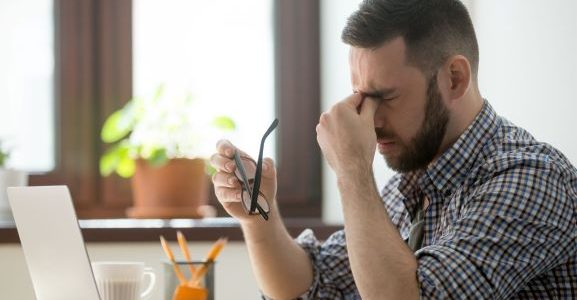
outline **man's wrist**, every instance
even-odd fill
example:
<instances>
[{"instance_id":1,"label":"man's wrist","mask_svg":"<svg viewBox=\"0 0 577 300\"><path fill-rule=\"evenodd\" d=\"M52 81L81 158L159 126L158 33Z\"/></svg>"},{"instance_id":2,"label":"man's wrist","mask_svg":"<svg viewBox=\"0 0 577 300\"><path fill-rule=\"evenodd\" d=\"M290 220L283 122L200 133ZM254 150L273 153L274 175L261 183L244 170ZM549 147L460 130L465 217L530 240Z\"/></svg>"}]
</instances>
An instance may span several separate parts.
<instances>
[{"instance_id":1,"label":"man's wrist","mask_svg":"<svg viewBox=\"0 0 577 300\"><path fill-rule=\"evenodd\" d=\"M272 238L274 239L281 232L286 231L282 219L278 213L278 209L272 209L269 215L269 219L267 220L262 219L262 217L256 215L254 219L244 220L240 223L245 239L246 243L259 243L268 242Z\"/></svg>"},{"instance_id":2,"label":"man's wrist","mask_svg":"<svg viewBox=\"0 0 577 300\"><path fill-rule=\"evenodd\" d=\"M344 170L336 174L337 180L337 185L339 189L344 188L352 188L357 186L366 184L368 180L369 181L374 182L374 177L372 167L350 166L347 170Z\"/></svg>"}]
</instances>

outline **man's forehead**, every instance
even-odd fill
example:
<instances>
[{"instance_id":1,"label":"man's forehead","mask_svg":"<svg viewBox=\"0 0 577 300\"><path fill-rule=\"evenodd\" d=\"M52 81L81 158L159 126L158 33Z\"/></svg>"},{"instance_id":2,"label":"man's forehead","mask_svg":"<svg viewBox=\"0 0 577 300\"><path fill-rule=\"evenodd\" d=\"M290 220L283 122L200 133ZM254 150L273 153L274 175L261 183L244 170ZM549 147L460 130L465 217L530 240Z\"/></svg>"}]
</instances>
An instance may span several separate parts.
<instances>
[{"instance_id":1,"label":"man's forehead","mask_svg":"<svg viewBox=\"0 0 577 300\"><path fill-rule=\"evenodd\" d=\"M396 86L399 79L409 66L405 62L405 44L403 38L397 38L388 42L377 48L366 48L350 47L349 62L351 70L351 80L356 89L360 88L365 89L375 89Z\"/></svg>"},{"instance_id":2,"label":"man's forehead","mask_svg":"<svg viewBox=\"0 0 577 300\"><path fill-rule=\"evenodd\" d=\"M406 45L402 37L398 37L386 42L379 46L375 48L363 48L359 47L351 46L350 50L350 54L349 58L357 60L367 60L373 63L380 61L380 62L388 64L392 64L405 65L406 58L405 54L406 50Z\"/></svg>"}]
</instances>

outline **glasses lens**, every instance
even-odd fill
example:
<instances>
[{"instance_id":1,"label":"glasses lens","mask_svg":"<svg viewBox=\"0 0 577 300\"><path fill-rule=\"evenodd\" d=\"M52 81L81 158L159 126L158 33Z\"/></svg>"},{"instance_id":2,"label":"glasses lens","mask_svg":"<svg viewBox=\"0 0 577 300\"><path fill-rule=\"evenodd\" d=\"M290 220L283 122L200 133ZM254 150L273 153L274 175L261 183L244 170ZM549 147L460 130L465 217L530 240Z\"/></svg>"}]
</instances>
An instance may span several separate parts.
<instances>
[{"instance_id":1,"label":"glasses lens","mask_svg":"<svg viewBox=\"0 0 577 300\"><path fill-rule=\"evenodd\" d=\"M243 206L247 212L251 213L250 210L251 202L251 198L249 194L246 190L243 190L242 196L241 198ZM259 193L257 200L257 202L260 207L265 213L269 213L270 209L268 203L261 193ZM252 212L252 215L253 214L257 214L259 213L258 208L256 211Z\"/></svg>"}]
</instances>

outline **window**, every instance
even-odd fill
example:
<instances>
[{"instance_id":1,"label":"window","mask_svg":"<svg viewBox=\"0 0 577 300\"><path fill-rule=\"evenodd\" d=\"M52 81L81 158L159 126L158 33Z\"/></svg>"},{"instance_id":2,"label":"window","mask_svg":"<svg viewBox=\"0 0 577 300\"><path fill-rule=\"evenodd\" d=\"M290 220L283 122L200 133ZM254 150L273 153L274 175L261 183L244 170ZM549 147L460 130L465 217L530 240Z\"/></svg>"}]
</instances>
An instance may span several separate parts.
<instances>
[{"instance_id":1,"label":"window","mask_svg":"<svg viewBox=\"0 0 577 300\"><path fill-rule=\"evenodd\" d=\"M141 84L147 86L158 79L133 76L133 59L138 70L140 53L136 48L140 42L138 33L133 37L133 13L141 8L138 0L108 0L89 1L59 0L54 2L55 30L55 87L56 127L55 166L52 171L30 177L31 185L56 184L65 184L69 186L80 218L122 217L131 200L130 182L113 176L105 178L99 177L98 160L104 149L99 137L100 128L107 115L122 106L124 102L132 97L133 91L140 92ZM270 95L276 102L264 110L275 111L281 123L278 131L275 151L280 171L278 191L280 207L284 217L319 217L321 210L320 152L316 144L315 128L319 113L319 1L304 0L288 1L275 0L271 2L254 0L252 5L262 2L273 10L274 25L270 27L273 36L272 58L263 58L274 61L271 77L275 80L270 90L263 89L263 95ZM265 117L263 131L270 121ZM244 127L242 119L239 115L238 123ZM157 1L171 6L173 2ZM135 16L137 25L139 16Z\"/></svg>"},{"instance_id":2,"label":"window","mask_svg":"<svg viewBox=\"0 0 577 300\"><path fill-rule=\"evenodd\" d=\"M55 166L54 149L54 128L53 109L54 105L53 92L54 81L53 20L53 9L51 0L25 0L21 1L0 1L0 38L3 42L0 52L0 90L2 91L0 117L0 140L4 146L11 150L9 166L31 172L44 172L51 171Z\"/></svg>"},{"instance_id":3,"label":"window","mask_svg":"<svg viewBox=\"0 0 577 300\"><path fill-rule=\"evenodd\" d=\"M213 114L230 116L235 122L238 128L236 134L231 137L238 147L253 155L258 154L259 138L275 116L274 85L274 37L272 0L219 1L145 0L133 0L133 61L134 95L141 96L152 95L160 84L177 97L190 94L203 110ZM274 135L266 145L265 154L274 156ZM216 135L214 141L210 141L211 151L218 138Z\"/></svg>"}]
</instances>

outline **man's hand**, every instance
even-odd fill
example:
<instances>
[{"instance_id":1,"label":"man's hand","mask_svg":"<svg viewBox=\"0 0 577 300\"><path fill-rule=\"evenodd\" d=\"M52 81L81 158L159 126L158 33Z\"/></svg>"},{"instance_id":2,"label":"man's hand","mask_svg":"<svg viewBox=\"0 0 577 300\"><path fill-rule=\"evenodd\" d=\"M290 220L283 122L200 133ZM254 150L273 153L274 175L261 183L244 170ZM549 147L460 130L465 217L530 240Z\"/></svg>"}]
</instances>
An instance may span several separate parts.
<instances>
[{"instance_id":1,"label":"man's hand","mask_svg":"<svg viewBox=\"0 0 577 300\"><path fill-rule=\"evenodd\" d=\"M397 228L391 221L373 179L372 167L377 141L374 124L374 116L379 104L378 100L368 97L364 99L360 94L354 94L333 106L328 113L323 113L317 126L317 139L325 157L337 176L343 209L347 251L351 268L359 293L363 299L418 299L417 262L413 253L403 241Z\"/></svg>"},{"instance_id":2,"label":"man's hand","mask_svg":"<svg viewBox=\"0 0 577 300\"><path fill-rule=\"evenodd\" d=\"M353 94L342 101L336 104L327 112L323 113L320 117L319 123L316 128L317 134L317 140L325 158L338 177L344 176L352 172L360 170L359 168L366 168L371 169L376 149L376 136L374 128L374 115L377 109L379 103L372 99L363 99L362 94Z\"/></svg>"},{"instance_id":3,"label":"man's hand","mask_svg":"<svg viewBox=\"0 0 577 300\"><path fill-rule=\"evenodd\" d=\"M241 195L242 187L235 174L236 167L234 159L234 155L235 151L239 151L228 140L220 140L217 144L216 148L217 152L211 156L211 164L217 171L212 178L216 195L219 201L230 215L242 222L249 222L260 219L260 215L249 215L242 206L241 201ZM263 165L260 189L271 207L271 212L276 213L276 207L275 203L277 182L276 177L276 171L273 160L266 157L263 161ZM241 156L247 156L243 151Z\"/></svg>"},{"instance_id":4,"label":"man's hand","mask_svg":"<svg viewBox=\"0 0 577 300\"><path fill-rule=\"evenodd\" d=\"M271 208L269 221L264 221L260 215L248 215L240 202L241 185L235 175L236 166L234 160L234 154L237 149L228 141L222 140L217 143L217 151L211 158L211 164L217 171L212 179L215 187L215 192L222 205L231 216L239 220L254 272L260 290L269 297L275 299L293 299L305 292L310 286L313 280L313 268L309 256L291 237L278 213L278 209L276 205L276 190L277 186L276 171L272 159L268 158L263 160L263 166L260 190L268 200ZM241 156L247 156L243 152Z\"/></svg>"}]
</instances>

